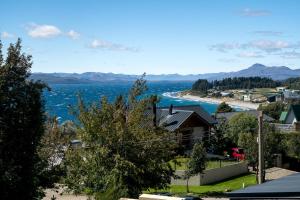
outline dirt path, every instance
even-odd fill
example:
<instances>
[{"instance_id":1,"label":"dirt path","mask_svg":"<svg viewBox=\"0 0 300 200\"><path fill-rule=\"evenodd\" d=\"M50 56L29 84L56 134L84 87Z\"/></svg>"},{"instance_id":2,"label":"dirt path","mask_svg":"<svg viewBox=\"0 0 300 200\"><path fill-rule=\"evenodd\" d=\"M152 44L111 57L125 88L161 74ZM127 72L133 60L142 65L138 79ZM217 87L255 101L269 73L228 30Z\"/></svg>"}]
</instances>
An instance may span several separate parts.
<instances>
[{"instance_id":1,"label":"dirt path","mask_svg":"<svg viewBox=\"0 0 300 200\"><path fill-rule=\"evenodd\" d=\"M77 195L63 193L63 189L61 188L57 189L46 189L46 196L42 199L45 200L52 200L51 198L55 197L55 200L88 200L88 197L83 195L79 195L75 196Z\"/></svg>"}]
</instances>

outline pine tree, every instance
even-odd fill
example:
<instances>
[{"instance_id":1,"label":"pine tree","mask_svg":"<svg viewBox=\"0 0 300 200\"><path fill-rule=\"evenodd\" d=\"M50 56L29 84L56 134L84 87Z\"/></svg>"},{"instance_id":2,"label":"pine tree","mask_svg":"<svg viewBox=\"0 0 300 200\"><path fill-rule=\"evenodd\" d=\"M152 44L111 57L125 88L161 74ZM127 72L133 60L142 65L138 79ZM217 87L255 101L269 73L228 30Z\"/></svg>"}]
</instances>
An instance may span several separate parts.
<instances>
[{"instance_id":1,"label":"pine tree","mask_svg":"<svg viewBox=\"0 0 300 200\"><path fill-rule=\"evenodd\" d=\"M44 119L44 104L41 95L45 85L41 83L28 80L32 63L31 56L28 56L21 52L21 41L19 38L16 43L9 46L5 61L0 51L0 189L0 195L1 199L39 199L41 195L39 176L42 170L42 165L40 165L40 159L37 153L37 149L44 131L43 125Z\"/></svg>"},{"instance_id":2,"label":"pine tree","mask_svg":"<svg viewBox=\"0 0 300 200\"><path fill-rule=\"evenodd\" d=\"M206 150L204 147L203 143L196 143L193 148L193 149L190 160L189 161L187 165L187 169L185 173L185 177L187 181L187 186L186 184L187 192L189 192L189 178L194 175L196 175L202 173L206 166L206 159L207 161L206 154Z\"/></svg>"}]
</instances>

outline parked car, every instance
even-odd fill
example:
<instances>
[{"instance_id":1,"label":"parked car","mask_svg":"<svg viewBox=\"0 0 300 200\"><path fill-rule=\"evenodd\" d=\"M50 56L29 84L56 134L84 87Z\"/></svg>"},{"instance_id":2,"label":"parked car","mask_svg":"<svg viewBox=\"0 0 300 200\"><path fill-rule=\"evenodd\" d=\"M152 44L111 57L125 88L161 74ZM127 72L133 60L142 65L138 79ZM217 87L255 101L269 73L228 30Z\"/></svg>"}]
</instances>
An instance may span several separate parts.
<instances>
[{"instance_id":1,"label":"parked car","mask_svg":"<svg viewBox=\"0 0 300 200\"><path fill-rule=\"evenodd\" d=\"M236 148L231 148L232 152L232 157L238 160L245 160L245 154L243 149L242 148L234 147Z\"/></svg>"},{"instance_id":2,"label":"parked car","mask_svg":"<svg viewBox=\"0 0 300 200\"><path fill-rule=\"evenodd\" d=\"M224 155L226 159L233 159L241 161L239 160L245 160L245 154L243 149L242 148L234 147L235 148L231 148L227 151L228 150L224 151Z\"/></svg>"}]
</instances>

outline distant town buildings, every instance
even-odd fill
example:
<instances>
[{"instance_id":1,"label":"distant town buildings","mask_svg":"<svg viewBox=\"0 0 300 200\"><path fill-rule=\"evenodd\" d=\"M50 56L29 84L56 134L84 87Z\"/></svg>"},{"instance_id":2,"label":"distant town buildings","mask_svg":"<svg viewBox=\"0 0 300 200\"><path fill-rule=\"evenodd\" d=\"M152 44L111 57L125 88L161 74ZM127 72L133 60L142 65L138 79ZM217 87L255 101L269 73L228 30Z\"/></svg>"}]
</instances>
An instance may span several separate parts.
<instances>
[{"instance_id":1,"label":"distant town buildings","mask_svg":"<svg viewBox=\"0 0 300 200\"><path fill-rule=\"evenodd\" d=\"M253 116L257 118L258 118L259 114L259 111L255 110L250 110L246 111L231 112L221 113L216 113L215 116L216 119L219 124L221 121L228 121L233 117L238 114L243 113L245 113ZM265 114L263 116L263 120L266 122L273 122L276 120L271 117Z\"/></svg>"},{"instance_id":2,"label":"distant town buildings","mask_svg":"<svg viewBox=\"0 0 300 200\"><path fill-rule=\"evenodd\" d=\"M298 90L285 90L283 93L284 97L284 101L288 102L298 100L300 100L300 91Z\"/></svg>"}]
</instances>

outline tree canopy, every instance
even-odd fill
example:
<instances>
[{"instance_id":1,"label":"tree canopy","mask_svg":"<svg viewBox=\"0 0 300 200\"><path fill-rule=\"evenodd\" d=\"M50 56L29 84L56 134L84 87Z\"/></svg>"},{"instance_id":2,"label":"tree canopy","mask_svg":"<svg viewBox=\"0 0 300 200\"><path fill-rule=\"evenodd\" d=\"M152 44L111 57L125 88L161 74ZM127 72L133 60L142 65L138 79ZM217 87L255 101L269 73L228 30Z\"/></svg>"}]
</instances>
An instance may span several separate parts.
<instances>
[{"instance_id":1,"label":"tree canopy","mask_svg":"<svg viewBox=\"0 0 300 200\"><path fill-rule=\"evenodd\" d=\"M207 90L211 88L211 84L205 79L201 79L197 80L192 86L192 90L194 91L197 91L201 93L206 94L207 92Z\"/></svg>"},{"instance_id":2,"label":"tree canopy","mask_svg":"<svg viewBox=\"0 0 300 200\"><path fill-rule=\"evenodd\" d=\"M298 77L294 77L296 78L289 78L283 81L283 85L289 88L289 89L300 90L300 78Z\"/></svg>"},{"instance_id":3,"label":"tree canopy","mask_svg":"<svg viewBox=\"0 0 300 200\"><path fill-rule=\"evenodd\" d=\"M21 40L19 39L15 44L10 44L7 53L5 60L2 54L2 45L0 40L0 131L0 193L1 199L39 199L43 194L41 188L42 185L40 177L45 167L42 163L37 151L40 144L41 138L44 132L44 122L45 118L44 111L44 103L42 97L42 91L46 86L41 83L28 80L30 73L30 69L32 65L32 57L22 53Z\"/></svg>"},{"instance_id":4,"label":"tree canopy","mask_svg":"<svg viewBox=\"0 0 300 200\"><path fill-rule=\"evenodd\" d=\"M277 81L275 81L269 78L261 77L236 77L232 78L225 78L221 80L216 80L209 82L205 79L200 79L195 82L192 86L192 90L195 91L199 91L203 93L204 94L206 94L209 89L227 90L234 89L243 89L264 88L273 88L278 86L282 84L281 83Z\"/></svg>"},{"instance_id":5,"label":"tree canopy","mask_svg":"<svg viewBox=\"0 0 300 200\"><path fill-rule=\"evenodd\" d=\"M147 111L151 111L150 106L155 103L156 98L150 97L140 98L147 87L144 79L139 79L135 83L129 93L128 98L120 95L114 103L109 103L105 97L102 98L101 105L93 104L87 107L81 99L79 101L77 117L80 123L78 131L78 135L85 147L77 149L69 149L66 159L67 167L67 177L66 182L69 188L77 192L87 191L98 199L118 199L121 197L137 197L144 190L151 188L164 188L169 184L173 173L169 162L173 157L175 144L170 138L169 133L152 124L152 115L146 115Z\"/></svg>"},{"instance_id":6,"label":"tree canopy","mask_svg":"<svg viewBox=\"0 0 300 200\"><path fill-rule=\"evenodd\" d=\"M258 125L257 119L253 116L249 114L245 113L242 112L235 115L229 120L228 125L228 129L226 136L230 138L235 144L238 144L239 135L242 133L257 133L257 129Z\"/></svg>"},{"instance_id":7,"label":"tree canopy","mask_svg":"<svg viewBox=\"0 0 300 200\"><path fill-rule=\"evenodd\" d=\"M265 105L263 105L261 104L258 109L259 110L263 111L265 114L275 119L275 120L279 120L281 113L286 109L286 105L284 103L280 102L272 102L272 103Z\"/></svg>"},{"instance_id":8,"label":"tree canopy","mask_svg":"<svg viewBox=\"0 0 300 200\"><path fill-rule=\"evenodd\" d=\"M225 102L222 102L222 103L218 105L216 112L217 113L234 112L236 110L230 106Z\"/></svg>"},{"instance_id":9,"label":"tree canopy","mask_svg":"<svg viewBox=\"0 0 300 200\"><path fill-rule=\"evenodd\" d=\"M203 172L204 169L205 171L206 165L206 159L207 161L206 154L206 150L203 144L204 143L197 142L193 147L193 148L189 162L187 164L187 169L185 173L185 176L187 180L187 192L189 192L189 187L188 183L189 179L191 176L199 174Z\"/></svg>"}]
</instances>

